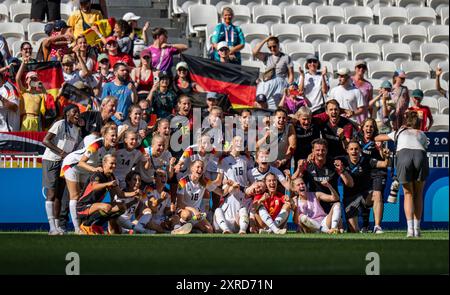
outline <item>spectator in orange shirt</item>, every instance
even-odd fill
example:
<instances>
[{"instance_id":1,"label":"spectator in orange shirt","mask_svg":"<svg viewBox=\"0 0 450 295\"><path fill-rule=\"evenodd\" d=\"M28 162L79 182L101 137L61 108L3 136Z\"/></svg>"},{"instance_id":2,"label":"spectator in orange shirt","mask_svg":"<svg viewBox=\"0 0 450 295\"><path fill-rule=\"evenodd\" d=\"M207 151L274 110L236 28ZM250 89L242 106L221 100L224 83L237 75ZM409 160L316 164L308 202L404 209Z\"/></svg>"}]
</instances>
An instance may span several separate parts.
<instances>
[{"instance_id":1,"label":"spectator in orange shirt","mask_svg":"<svg viewBox=\"0 0 450 295\"><path fill-rule=\"evenodd\" d=\"M408 108L408 111L416 111L418 115L418 116L421 120L420 130L423 131L428 131L431 127L433 124L433 118L430 110L428 106L422 105L421 104L424 95L422 90L418 89L415 89L412 93L412 99L414 104L413 106Z\"/></svg>"}]
</instances>

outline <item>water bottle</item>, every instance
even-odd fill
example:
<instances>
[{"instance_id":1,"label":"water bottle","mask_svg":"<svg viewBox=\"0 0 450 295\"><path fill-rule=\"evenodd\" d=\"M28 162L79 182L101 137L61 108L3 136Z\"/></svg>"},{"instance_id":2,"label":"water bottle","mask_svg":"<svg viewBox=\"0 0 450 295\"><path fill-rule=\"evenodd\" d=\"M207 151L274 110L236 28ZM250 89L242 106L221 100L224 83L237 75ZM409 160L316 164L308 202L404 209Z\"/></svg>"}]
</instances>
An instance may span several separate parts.
<instances>
[{"instance_id":1,"label":"water bottle","mask_svg":"<svg viewBox=\"0 0 450 295\"><path fill-rule=\"evenodd\" d=\"M396 203L397 201L397 197L400 186L400 184L397 178L394 178L390 188L390 194L387 200L388 203Z\"/></svg>"}]
</instances>

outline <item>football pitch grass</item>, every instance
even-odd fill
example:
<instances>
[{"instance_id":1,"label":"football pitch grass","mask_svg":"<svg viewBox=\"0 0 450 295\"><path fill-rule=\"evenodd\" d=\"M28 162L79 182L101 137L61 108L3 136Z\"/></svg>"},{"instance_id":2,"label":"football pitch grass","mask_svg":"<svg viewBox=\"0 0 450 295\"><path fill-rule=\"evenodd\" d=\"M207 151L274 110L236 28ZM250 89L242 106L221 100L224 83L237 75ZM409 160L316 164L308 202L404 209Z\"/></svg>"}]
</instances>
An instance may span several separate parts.
<instances>
[{"instance_id":1,"label":"football pitch grass","mask_svg":"<svg viewBox=\"0 0 450 295\"><path fill-rule=\"evenodd\" d=\"M75 235L49 236L42 232L0 232L0 274L48 274L52 275L65 274L67 252L77 252L80 259L80 274L132 274L179 275L258 275L262 274L275 275L331 275L338 274L363 275L367 266L366 255L370 252L376 252L380 259L380 274L449 274L449 231L424 231L421 238L406 238L405 232L390 231L382 235L366 234L348 234L336 235L314 234L305 235L290 233L283 236L277 235L248 235L244 236L213 234L209 235L195 234L183 236L158 235L79 236Z\"/></svg>"}]
</instances>

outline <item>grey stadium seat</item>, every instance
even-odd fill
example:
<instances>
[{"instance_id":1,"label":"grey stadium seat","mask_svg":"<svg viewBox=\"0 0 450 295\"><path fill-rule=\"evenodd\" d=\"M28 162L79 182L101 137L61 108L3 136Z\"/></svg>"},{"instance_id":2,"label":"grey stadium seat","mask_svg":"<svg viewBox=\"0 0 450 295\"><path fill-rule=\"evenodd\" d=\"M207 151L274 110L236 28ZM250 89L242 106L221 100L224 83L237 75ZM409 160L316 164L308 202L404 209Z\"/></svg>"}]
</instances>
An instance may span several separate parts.
<instances>
[{"instance_id":1,"label":"grey stadium seat","mask_svg":"<svg viewBox=\"0 0 450 295\"><path fill-rule=\"evenodd\" d=\"M380 10L380 24L389 25L391 26L395 35L397 34L398 28L399 26L403 24L407 24L408 20L407 10L405 8L399 7L381 7Z\"/></svg>"},{"instance_id":2,"label":"grey stadium seat","mask_svg":"<svg viewBox=\"0 0 450 295\"><path fill-rule=\"evenodd\" d=\"M409 23L412 24L416 24L421 25L427 27L431 25L435 25L436 23L436 14L435 10L429 7L410 7L412 8L408 8L408 15Z\"/></svg>"},{"instance_id":3,"label":"grey stadium seat","mask_svg":"<svg viewBox=\"0 0 450 295\"><path fill-rule=\"evenodd\" d=\"M267 4L268 3L270 5L274 5L280 7L281 10L284 15L284 11L285 7L295 5L297 4L297 1L295 0L268 0Z\"/></svg>"},{"instance_id":4,"label":"grey stadium seat","mask_svg":"<svg viewBox=\"0 0 450 295\"><path fill-rule=\"evenodd\" d=\"M442 79L449 81L449 62L447 61L443 62L441 62L437 65L442 69Z\"/></svg>"},{"instance_id":5,"label":"grey stadium seat","mask_svg":"<svg viewBox=\"0 0 450 295\"><path fill-rule=\"evenodd\" d=\"M433 121L434 121L433 125L430 129L429 131L448 131L449 129L449 117L448 115L436 114L434 115L433 116Z\"/></svg>"},{"instance_id":6,"label":"grey stadium seat","mask_svg":"<svg viewBox=\"0 0 450 295\"><path fill-rule=\"evenodd\" d=\"M414 7L422 7L425 5L425 1L423 0L396 0L396 6L401 7L407 8Z\"/></svg>"},{"instance_id":7,"label":"grey stadium seat","mask_svg":"<svg viewBox=\"0 0 450 295\"><path fill-rule=\"evenodd\" d=\"M351 6L357 6L358 4L358 0L329 0L329 5L334 6L340 6L344 7Z\"/></svg>"},{"instance_id":8,"label":"grey stadium seat","mask_svg":"<svg viewBox=\"0 0 450 295\"><path fill-rule=\"evenodd\" d=\"M44 31L45 25L44 23L36 22L30 22L28 25L28 40L30 40L33 44L40 39L49 37L45 33Z\"/></svg>"},{"instance_id":9,"label":"grey stadium seat","mask_svg":"<svg viewBox=\"0 0 450 295\"><path fill-rule=\"evenodd\" d=\"M206 32L207 26L209 25L213 25L218 23L218 18L217 11L215 6L209 5L193 5L188 7L188 26L190 35L196 35L202 32Z\"/></svg>"},{"instance_id":10,"label":"grey stadium seat","mask_svg":"<svg viewBox=\"0 0 450 295\"><path fill-rule=\"evenodd\" d=\"M20 22L25 19L30 19L31 3L14 3L16 4L11 4L9 8L10 12L10 18L12 22Z\"/></svg>"},{"instance_id":11,"label":"grey stadium seat","mask_svg":"<svg viewBox=\"0 0 450 295\"><path fill-rule=\"evenodd\" d=\"M188 12L188 8L193 5L198 5L202 3L202 0L172 0L173 6L173 10L174 14L187 14Z\"/></svg>"},{"instance_id":12,"label":"grey stadium seat","mask_svg":"<svg viewBox=\"0 0 450 295\"><path fill-rule=\"evenodd\" d=\"M410 95L411 95L413 90L417 89L418 84L415 80L409 79L405 79L405 82L404 80L403 86L406 86L408 89Z\"/></svg>"},{"instance_id":13,"label":"grey stadium seat","mask_svg":"<svg viewBox=\"0 0 450 295\"><path fill-rule=\"evenodd\" d=\"M435 26L430 26L428 27L428 31L429 41L433 43L443 43L447 45L449 44L449 27L446 25L437 25Z\"/></svg>"},{"instance_id":14,"label":"grey stadium seat","mask_svg":"<svg viewBox=\"0 0 450 295\"><path fill-rule=\"evenodd\" d=\"M316 51L318 51L318 44L326 42L330 42L331 38L331 36L330 31L328 26L323 24L306 24L301 27L302 38L304 42L312 43L313 44Z\"/></svg>"},{"instance_id":15,"label":"grey stadium seat","mask_svg":"<svg viewBox=\"0 0 450 295\"><path fill-rule=\"evenodd\" d=\"M299 42L301 36L300 27L294 24L274 24L271 29L272 34L273 36L277 36L282 43L287 42Z\"/></svg>"},{"instance_id":16,"label":"grey stadium seat","mask_svg":"<svg viewBox=\"0 0 450 295\"><path fill-rule=\"evenodd\" d=\"M319 59L321 60L328 61L333 64L333 68L336 68L337 64L337 62L344 60L348 60L348 56L347 49L345 45L340 43L320 43L319 46L318 50L319 54Z\"/></svg>"},{"instance_id":17,"label":"grey stadium seat","mask_svg":"<svg viewBox=\"0 0 450 295\"><path fill-rule=\"evenodd\" d=\"M449 114L449 102L448 98L442 97L438 99L439 113L442 114Z\"/></svg>"},{"instance_id":18,"label":"grey stadium seat","mask_svg":"<svg viewBox=\"0 0 450 295\"><path fill-rule=\"evenodd\" d=\"M321 6L326 5L327 1L328 0L298 0L298 4L301 5L305 5L311 7L315 12L315 8L318 6Z\"/></svg>"},{"instance_id":19,"label":"grey stadium seat","mask_svg":"<svg viewBox=\"0 0 450 295\"><path fill-rule=\"evenodd\" d=\"M282 15L280 7L272 5L257 5L253 7L253 22L256 23L262 23L268 25L269 27L275 24L281 23L282 19Z\"/></svg>"},{"instance_id":20,"label":"grey stadium seat","mask_svg":"<svg viewBox=\"0 0 450 295\"><path fill-rule=\"evenodd\" d=\"M382 46L383 60L387 61L391 61L395 62L398 66L402 63L400 62L408 61L412 59L412 53L410 48L409 45L400 43L394 43L390 44L385 44Z\"/></svg>"},{"instance_id":21,"label":"grey stadium seat","mask_svg":"<svg viewBox=\"0 0 450 295\"><path fill-rule=\"evenodd\" d=\"M436 98L428 96L424 96L421 102L422 105L427 106L428 106L433 114L439 112L439 106L438 101Z\"/></svg>"},{"instance_id":22,"label":"grey stadium seat","mask_svg":"<svg viewBox=\"0 0 450 295\"><path fill-rule=\"evenodd\" d=\"M373 24L373 14L372 10L368 7L362 6L349 6L344 9L345 18L345 22L349 24L356 24L364 28L366 25Z\"/></svg>"},{"instance_id":23,"label":"grey stadium seat","mask_svg":"<svg viewBox=\"0 0 450 295\"><path fill-rule=\"evenodd\" d=\"M351 52L351 46L352 44L361 42L363 38L363 33L361 28L359 25L351 24L339 24L334 27L334 41L337 42L346 44L348 52Z\"/></svg>"},{"instance_id":24,"label":"grey stadium seat","mask_svg":"<svg viewBox=\"0 0 450 295\"><path fill-rule=\"evenodd\" d=\"M419 81L419 88L423 91L425 96L431 96L436 98L436 99L442 96L440 92L436 89L435 79L424 79ZM445 81L441 79L441 86L442 88L447 90L448 88L446 81Z\"/></svg>"},{"instance_id":25,"label":"grey stadium seat","mask_svg":"<svg viewBox=\"0 0 450 295\"><path fill-rule=\"evenodd\" d=\"M8 9L5 4L0 4L0 22L9 22L9 13Z\"/></svg>"},{"instance_id":26,"label":"grey stadium seat","mask_svg":"<svg viewBox=\"0 0 450 295\"><path fill-rule=\"evenodd\" d=\"M394 39L394 35L392 27L391 27L387 25L368 25L364 28L365 34L365 41L368 43L377 43L381 49L382 45L386 43L391 43Z\"/></svg>"},{"instance_id":27,"label":"grey stadium seat","mask_svg":"<svg viewBox=\"0 0 450 295\"><path fill-rule=\"evenodd\" d=\"M212 5L216 7L218 13L220 14L222 13L222 9L225 7L233 5L233 0L206 0L206 4Z\"/></svg>"},{"instance_id":28,"label":"grey stadium seat","mask_svg":"<svg viewBox=\"0 0 450 295\"><path fill-rule=\"evenodd\" d=\"M437 12L441 9L447 7L449 7L449 1L447 0L427 0L427 6L432 8Z\"/></svg>"},{"instance_id":29,"label":"grey stadium seat","mask_svg":"<svg viewBox=\"0 0 450 295\"><path fill-rule=\"evenodd\" d=\"M381 52L378 45L375 43L354 43L352 47L352 58L353 60L357 60L376 61L381 60Z\"/></svg>"},{"instance_id":30,"label":"grey stadium seat","mask_svg":"<svg viewBox=\"0 0 450 295\"><path fill-rule=\"evenodd\" d=\"M444 25L449 25L449 7L446 7L442 8L440 13L441 19L441 24Z\"/></svg>"},{"instance_id":31,"label":"grey stadium seat","mask_svg":"<svg viewBox=\"0 0 450 295\"><path fill-rule=\"evenodd\" d=\"M413 79L417 81L421 79L426 79L430 78L430 70L431 70L429 66L426 62L418 61L410 61L406 62L401 63L401 69L405 72L408 79Z\"/></svg>"},{"instance_id":32,"label":"grey stadium seat","mask_svg":"<svg viewBox=\"0 0 450 295\"><path fill-rule=\"evenodd\" d=\"M265 1L263 0L235 0L236 4L240 5L244 5L248 6L251 11L253 7L257 5L264 5Z\"/></svg>"},{"instance_id":33,"label":"grey stadium seat","mask_svg":"<svg viewBox=\"0 0 450 295\"><path fill-rule=\"evenodd\" d=\"M393 75L397 68L395 64L396 63L394 63L390 61L370 61L372 62L368 62L368 73L370 78L375 79L380 79L391 80L393 76Z\"/></svg>"},{"instance_id":34,"label":"grey stadium seat","mask_svg":"<svg viewBox=\"0 0 450 295\"><path fill-rule=\"evenodd\" d=\"M399 27L399 42L409 44L409 45L411 49L412 53L420 53L420 46L425 43L427 42L427 32L425 27L420 25L403 25Z\"/></svg>"},{"instance_id":35,"label":"grey stadium seat","mask_svg":"<svg viewBox=\"0 0 450 295\"><path fill-rule=\"evenodd\" d=\"M347 68L348 69L351 71L352 75L356 72L355 71L356 60L349 60L347 61L341 61L337 63L337 69Z\"/></svg>"},{"instance_id":36,"label":"grey stadium seat","mask_svg":"<svg viewBox=\"0 0 450 295\"><path fill-rule=\"evenodd\" d=\"M297 62L302 63L301 60L304 60L307 56L315 53L314 48L312 44L308 43L291 42L285 44L285 53L289 55L290 56L292 60Z\"/></svg>"},{"instance_id":37,"label":"grey stadium seat","mask_svg":"<svg viewBox=\"0 0 450 295\"><path fill-rule=\"evenodd\" d=\"M342 24L345 20L343 8L334 6L320 6L316 7L316 23L322 24L326 24L329 28L331 33L333 31L333 27L337 24Z\"/></svg>"},{"instance_id":38,"label":"grey stadium seat","mask_svg":"<svg viewBox=\"0 0 450 295\"><path fill-rule=\"evenodd\" d=\"M312 9L308 6L300 6L294 5L296 6L288 6L284 8L285 23L301 25L304 24L309 24L313 23L314 19L314 14Z\"/></svg>"},{"instance_id":39,"label":"grey stadium seat","mask_svg":"<svg viewBox=\"0 0 450 295\"><path fill-rule=\"evenodd\" d=\"M240 51L242 61L247 60L253 60L253 58L252 49L249 43L245 43L245 44L244 48Z\"/></svg>"},{"instance_id":40,"label":"grey stadium seat","mask_svg":"<svg viewBox=\"0 0 450 295\"><path fill-rule=\"evenodd\" d=\"M243 24L246 24L251 22L251 15L250 8L244 5L226 5L232 9L234 14L233 19L233 24L239 26ZM223 6L222 9L225 7L227 6Z\"/></svg>"},{"instance_id":41,"label":"grey stadium seat","mask_svg":"<svg viewBox=\"0 0 450 295\"><path fill-rule=\"evenodd\" d=\"M430 43L426 43L421 46L421 57L422 61L429 63L431 68L436 68L436 67L439 62L448 61L448 46L444 44Z\"/></svg>"},{"instance_id":42,"label":"grey stadium seat","mask_svg":"<svg viewBox=\"0 0 450 295\"><path fill-rule=\"evenodd\" d=\"M267 26L263 24L259 24L251 23L249 24L245 24L241 25L241 28L243 32L246 42L251 43L252 45L263 40L264 39L269 35L269 30Z\"/></svg>"}]
</instances>

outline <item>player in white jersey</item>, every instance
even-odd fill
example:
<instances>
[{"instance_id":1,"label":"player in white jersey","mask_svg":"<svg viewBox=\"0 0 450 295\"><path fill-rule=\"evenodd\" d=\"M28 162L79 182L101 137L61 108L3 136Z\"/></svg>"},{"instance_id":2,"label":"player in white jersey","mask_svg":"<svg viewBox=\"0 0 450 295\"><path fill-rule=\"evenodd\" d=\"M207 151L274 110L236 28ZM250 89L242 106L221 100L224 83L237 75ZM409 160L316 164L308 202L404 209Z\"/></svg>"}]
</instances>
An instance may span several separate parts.
<instances>
[{"instance_id":1,"label":"player in white jersey","mask_svg":"<svg viewBox=\"0 0 450 295\"><path fill-rule=\"evenodd\" d=\"M200 160L195 160L190 167L190 173L179 181L179 186L177 192L177 204L178 212L180 215L182 223L190 222L197 228L203 232L213 233L213 228L206 218L206 214L209 210L209 194L204 192L213 191L219 195L223 194L221 189L218 187L221 183L217 181L212 181L204 177L204 163Z\"/></svg>"},{"instance_id":2,"label":"player in white jersey","mask_svg":"<svg viewBox=\"0 0 450 295\"><path fill-rule=\"evenodd\" d=\"M126 186L125 177L132 169L135 165L141 162L145 169L150 169L150 158L146 151L142 148L137 149L138 141L138 136L136 132L131 130L126 130L124 136L124 143L119 145L116 153L117 163L115 174L116 178L119 182L120 189L124 189Z\"/></svg>"},{"instance_id":3,"label":"player in white jersey","mask_svg":"<svg viewBox=\"0 0 450 295\"><path fill-rule=\"evenodd\" d=\"M103 157L107 154L111 154L115 153L115 147L117 139L117 126L113 123L108 123L103 126L101 131L102 137L97 139L83 149L72 152L64 158L61 170L61 174L65 179L70 198L69 205L70 214L75 228L75 232L79 233L79 223L76 211L77 202L80 196L81 186L85 184L89 177L89 174L103 171L101 165Z\"/></svg>"},{"instance_id":4,"label":"player in white jersey","mask_svg":"<svg viewBox=\"0 0 450 295\"><path fill-rule=\"evenodd\" d=\"M236 233L245 234L249 223L248 210L252 204L251 199L245 197L244 190L248 183L247 174L249 157L245 155L241 155L241 151L243 150L243 139L239 136L235 136L232 141L230 155L221 160L219 168L224 174L224 184L223 188L225 198L223 204L215 210L213 222L214 226L216 232L231 233Z\"/></svg>"},{"instance_id":5,"label":"player in white jersey","mask_svg":"<svg viewBox=\"0 0 450 295\"><path fill-rule=\"evenodd\" d=\"M257 166L252 169L248 171L248 178L250 183L253 183L258 180L263 180L266 175L270 173L274 174L278 180L286 190L290 190L290 185L286 178L280 170L270 165L268 161L269 155L269 151L263 149L259 149L256 155L256 160Z\"/></svg>"}]
</instances>

